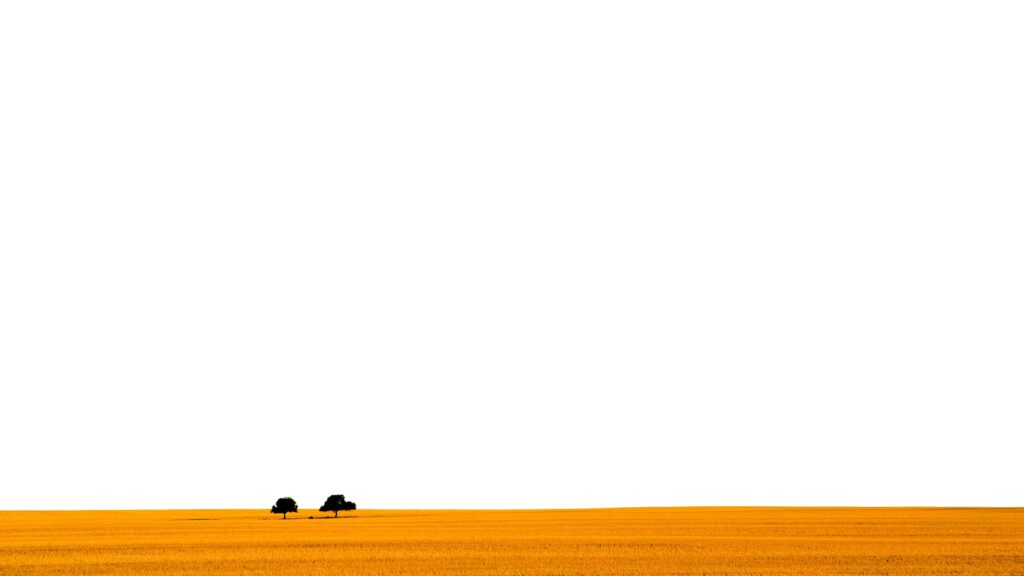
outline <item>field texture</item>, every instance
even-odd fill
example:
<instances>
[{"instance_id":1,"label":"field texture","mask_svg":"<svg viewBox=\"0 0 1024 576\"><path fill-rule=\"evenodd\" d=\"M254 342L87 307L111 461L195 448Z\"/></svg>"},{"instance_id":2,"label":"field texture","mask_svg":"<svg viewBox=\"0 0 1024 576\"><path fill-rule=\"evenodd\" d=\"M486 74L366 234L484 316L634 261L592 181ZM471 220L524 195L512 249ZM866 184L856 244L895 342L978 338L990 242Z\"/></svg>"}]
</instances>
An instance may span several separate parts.
<instances>
[{"instance_id":1,"label":"field texture","mask_svg":"<svg viewBox=\"0 0 1024 576\"><path fill-rule=\"evenodd\" d=\"M80 574L419 575L867 575L1024 575L1024 509L837 509L815 508L649 508L643 509L511 511L360 511L335 519L305 510L284 521L263 511L232 510L60 512L0 512L0 574Z\"/></svg>"}]
</instances>

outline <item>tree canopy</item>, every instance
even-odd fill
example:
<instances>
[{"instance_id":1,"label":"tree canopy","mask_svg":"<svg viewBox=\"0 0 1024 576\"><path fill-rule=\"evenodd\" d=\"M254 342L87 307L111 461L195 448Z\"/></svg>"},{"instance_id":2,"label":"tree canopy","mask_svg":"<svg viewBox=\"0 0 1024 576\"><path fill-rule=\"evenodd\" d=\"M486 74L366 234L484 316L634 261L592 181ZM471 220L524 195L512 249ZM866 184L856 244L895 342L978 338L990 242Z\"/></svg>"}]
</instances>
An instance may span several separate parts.
<instances>
[{"instance_id":1,"label":"tree canopy","mask_svg":"<svg viewBox=\"0 0 1024 576\"><path fill-rule=\"evenodd\" d=\"M356 503L346 500L344 495L338 495L332 495L327 498L324 504L320 507L319 511L323 512L334 511L334 517L337 517L339 511L348 511L356 509Z\"/></svg>"},{"instance_id":2,"label":"tree canopy","mask_svg":"<svg viewBox=\"0 0 1024 576\"><path fill-rule=\"evenodd\" d=\"M271 509L271 513L278 514L278 513L283 514L283 519L287 519L287 513L294 512L298 512L297 502L292 497L285 497L283 498L279 498L275 504Z\"/></svg>"}]
</instances>

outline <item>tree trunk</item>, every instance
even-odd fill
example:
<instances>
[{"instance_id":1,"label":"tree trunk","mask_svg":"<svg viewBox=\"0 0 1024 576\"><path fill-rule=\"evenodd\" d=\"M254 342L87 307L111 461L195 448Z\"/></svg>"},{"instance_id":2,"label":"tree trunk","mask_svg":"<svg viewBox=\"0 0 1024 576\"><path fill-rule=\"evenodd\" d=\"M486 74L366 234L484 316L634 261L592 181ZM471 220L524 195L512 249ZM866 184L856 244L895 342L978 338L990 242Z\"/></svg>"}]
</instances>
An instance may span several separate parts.
<instances>
[{"instance_id":1,"label":"tree trunk","mask_svg":"<svg viewBox=\"0 0 1024 576\"><path fill-rule=\"evenodd\" d=\"M287 516L287 512L283 513L283 519L286 520Z\"/></svg>"},{"instance_id":2,"label":"tree trunk","mask_svg":"<svg viewBox=\"0 0 1024 576\"><path fill-rule=\"evenodd\" d=\"M334 511L335 515L334 517L337 518L338 516L338 511L336 510Z\"/></svg>"}]
</instances>

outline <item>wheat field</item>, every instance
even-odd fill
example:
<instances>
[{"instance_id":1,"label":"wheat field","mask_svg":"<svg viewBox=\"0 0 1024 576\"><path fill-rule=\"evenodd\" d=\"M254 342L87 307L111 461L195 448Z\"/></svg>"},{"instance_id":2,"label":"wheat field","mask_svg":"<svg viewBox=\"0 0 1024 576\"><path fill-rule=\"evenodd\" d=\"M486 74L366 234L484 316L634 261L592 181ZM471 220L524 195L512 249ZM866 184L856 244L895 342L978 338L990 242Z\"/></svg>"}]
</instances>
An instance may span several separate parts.
<instances>
[{"instance_id":1,"label":"wheat field","mask_svg":"<svg viewBox=\"0 0 1024 576\"><path fill-rule=\"evenodd\" d=\"M669 575L1024 575L1024 509L854 508L634 508L626 509L503 511L357 511L336 519L305 510L284 521L261 510L211 510L58 512L0 512L0 575L172 574L285 575Z\"/></svg>"}]
</instances>

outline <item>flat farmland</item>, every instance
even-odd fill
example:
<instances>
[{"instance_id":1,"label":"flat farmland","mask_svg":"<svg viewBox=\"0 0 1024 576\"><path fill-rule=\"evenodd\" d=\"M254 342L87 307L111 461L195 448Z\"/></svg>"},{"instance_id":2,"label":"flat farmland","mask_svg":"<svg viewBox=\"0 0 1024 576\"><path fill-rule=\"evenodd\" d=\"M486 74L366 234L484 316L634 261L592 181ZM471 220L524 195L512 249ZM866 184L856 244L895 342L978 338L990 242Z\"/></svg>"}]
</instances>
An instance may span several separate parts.
<instances>
[{"instance_id":1,"label":"flat farmland","mask_svg":"<svg viewBox=\"0 0 1024 576\"><path fill-rule=\"evenodd\" d=\"M283 521L262 510L205 510L54 512L0 512L0 575L175 574L320 575L756 575L1024 575L1024 509L873 508L630 508L622 509L500 511L370 510L347 513L336 520L318 512L302 511Z\"/></svg>"}]
</instances>

